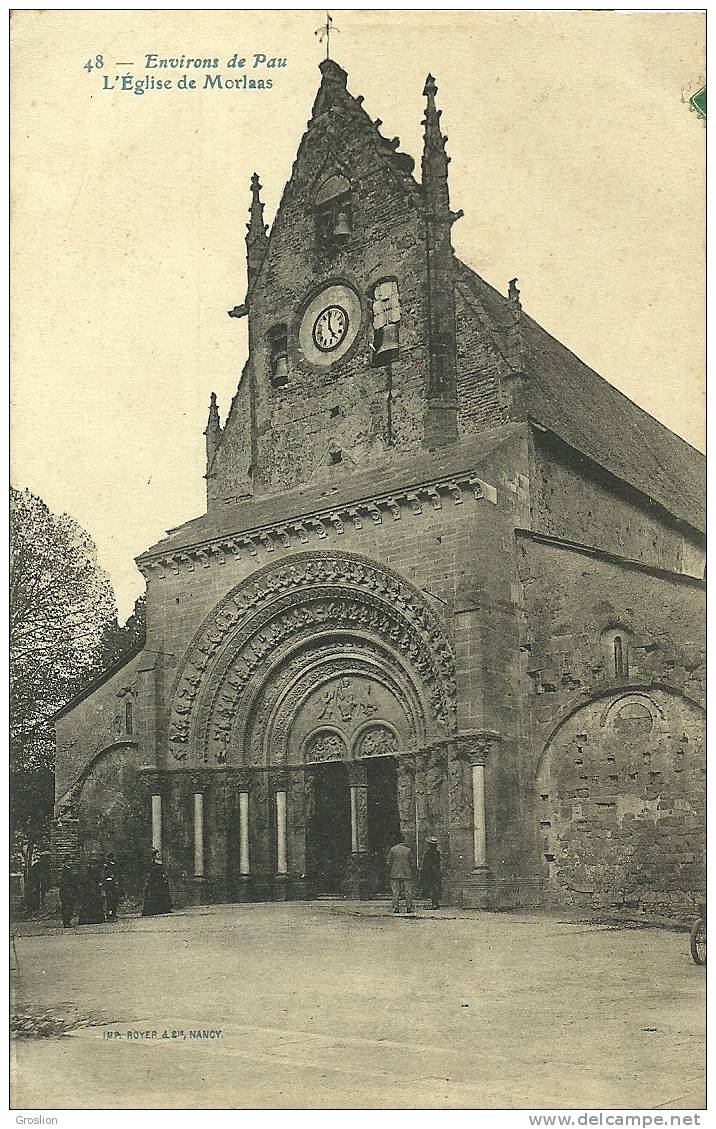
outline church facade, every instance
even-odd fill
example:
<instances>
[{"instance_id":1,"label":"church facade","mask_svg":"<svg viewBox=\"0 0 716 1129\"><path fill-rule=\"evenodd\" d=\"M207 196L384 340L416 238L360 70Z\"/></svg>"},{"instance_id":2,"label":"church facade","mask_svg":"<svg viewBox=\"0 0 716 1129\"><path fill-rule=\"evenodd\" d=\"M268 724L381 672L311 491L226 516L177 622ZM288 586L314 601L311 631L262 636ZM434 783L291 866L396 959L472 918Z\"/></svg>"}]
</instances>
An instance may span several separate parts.
<instances>
[{"instance_id":1,"label":"church facade","mask_svg":"<svg viewBox=\"0 0 716 1129\"><path fill-rule=\"evenodd\" d=\"M139 873L153 845L163 856L175 896L188 901L304 898L327 893L367 898L385 891L385 853L400 832L419 858L429 835L439 839L447 901L486 909L539 904L686 912L704 890L705 776L704 723L704 468L702 456L604 381L523 312L515 279L503 296L455 257L446 149L432 76L426 80L422 169L369 117L337 62L325 60L313 111L270 233L254 174L247 237L248 294L230 316L248 319L249 357L223 427L213 394L206 431L207 512L170 533L137 559L147 583L147 641L57 716L55 855L111 850Z\"/></svg>"}]
</instances>

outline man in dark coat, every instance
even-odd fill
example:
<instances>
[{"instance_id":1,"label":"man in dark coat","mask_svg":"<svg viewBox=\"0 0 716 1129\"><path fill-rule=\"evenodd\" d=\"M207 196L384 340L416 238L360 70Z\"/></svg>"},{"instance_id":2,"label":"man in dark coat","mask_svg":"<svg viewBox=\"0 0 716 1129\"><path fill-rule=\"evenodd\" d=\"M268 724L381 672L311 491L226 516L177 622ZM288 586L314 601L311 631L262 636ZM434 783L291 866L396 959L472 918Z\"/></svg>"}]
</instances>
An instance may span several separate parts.
<instances>
[{"instance_id":1,"label":"man in dark coat","mask_svg":"<svg viewBox=\"0 0 716 1129\"><path fill-rule=\"evenodd\" d=\"M167 876L160 856L155 849L150 866L145 889L142 916L151 916L171 912L172 906Z\"/></svg>"},{"instance_id":2,"label":"man in dark coat","mask_svg":"<svg viewBox=\"0 0 716 1129\"><path fill-rule=\"evenodd\" d=\"M45 897L50 885L50 869L51 857L49 851L42 851L37 862L32 869L37 871L38 883L39 908L44 910Z\"/></svg>"},{"instance_id":3,"label":"man in dark coat","mask_svg":"<svg viewBox=\"0 0 716 1129\"><path fill-rule=\"evenodd\" d=\"M122 896L119 878L113 855L109 854L105 863L103 878L103 887L107 921L116 921L117 915L117 909Z\"/></svg>"},{"instance_id":4,"label":"man in dark coat","mask_svg":"<svg viewBox=\"0 0 716 1129\"><path fill-rule=\"evenodd\" d=\"M437 837L428 837L420 874L420 891L422 896L431 898L432 909L439 908L442 896L441 856L439 851Z\"/></svg>"},{"instance_id":5,"label":"man in dark coat","mask_svg":"<svg viewBox=\"0 0 716 1129\"><path fill-rule=\"evenodd\" d=\"M59 895L62 915L63 927L68 929L72 924L72 918L77 897L77 882L72 864L68 861L62 865L59 881Z\"/></svg>"},{"instance_id":6,"label":"man in dark coat","mask_svg":"<svg viewBox=\"0 0 716 1129\"><path fill-rule=\"evenodd\" d=\"M104 923L105 919L101 882L101 870L99 864L95 861L91 861L85 867L79 885L79 925Z\"/></svg>"}]
</instances>

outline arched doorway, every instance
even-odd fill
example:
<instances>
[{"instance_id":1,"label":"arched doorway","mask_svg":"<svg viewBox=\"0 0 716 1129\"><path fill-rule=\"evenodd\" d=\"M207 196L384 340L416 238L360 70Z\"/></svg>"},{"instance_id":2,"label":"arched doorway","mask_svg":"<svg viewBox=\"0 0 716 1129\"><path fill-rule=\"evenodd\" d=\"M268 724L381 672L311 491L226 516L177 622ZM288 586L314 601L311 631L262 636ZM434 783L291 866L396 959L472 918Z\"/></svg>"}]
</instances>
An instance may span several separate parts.
<instances>
[{"instance_id":1,"label":"arched doorway","mask_svg":"<svg viewBox=\"0 0 716 1129\"><path fill-rule=\"evenodd\" d=\"M371 866L375 876L376 893L389 893L389 883L386 865L386 856L389 849L397 840L401 830L398 805L397 762L395 756L381 756L368 761L366 765L367 785L367 843Z\"/></svg>"},{"instance_id":2,"label":"arched doorway","mask_svg":"<svg viewBox=\"0 0 716 1129\"><path fill-rule=\"evenodd\" d=\"M383 858L399 824L409 839L414 834L417 799L414 786L416 751L453 730L455 714L454 657L441 620L419 591L387 567L346 553L304 553L262 569L227 596L202 627L175 681L167 736L170 756L183 766L224 769L211 780L227 780L226 843L240 842L240 875L257 897L304 897L314 881L327 893L334 887L348 846L346 890L364 890L369 851ZM393 764L373 768L380 760Z\"/></svg>"},{"instance_id":3,"label":"arched doorway","mask_svg":"<svg viewBox=\"0 0 716 1129\"><path fill-rule=\"evenodd\" d=\"M288 763L303 763L306 786L304 813L306 853L306 873L309 889L318 894L339 893L370 895L387 891L386 853L396 841L401 827L398 800L398 756L411 742L416 720L406 700L401 700L397 685L380 666L354 654L344 660L331 651L314 663L309 652L299 666L297 683L288 683L288 694L280 700L268 731L273 748L276 733L285 733ZM300 822L300 812L293 808L294 825Z\"/></svg>"},{"instance_id":4,"label":"arched doorway","mask_svg":"<svg viewBox=\"0 0 716 1129\"><path fill-rule=\"evenodd\" d=\"M308 768L313 778L314 807L311 819L306 828L306 846L307 876L314 892L318 894L340 894L345 865L351 853L352 842L350 790L346 765L342 762L329 762Z\"/></svg>"}]
</instances>

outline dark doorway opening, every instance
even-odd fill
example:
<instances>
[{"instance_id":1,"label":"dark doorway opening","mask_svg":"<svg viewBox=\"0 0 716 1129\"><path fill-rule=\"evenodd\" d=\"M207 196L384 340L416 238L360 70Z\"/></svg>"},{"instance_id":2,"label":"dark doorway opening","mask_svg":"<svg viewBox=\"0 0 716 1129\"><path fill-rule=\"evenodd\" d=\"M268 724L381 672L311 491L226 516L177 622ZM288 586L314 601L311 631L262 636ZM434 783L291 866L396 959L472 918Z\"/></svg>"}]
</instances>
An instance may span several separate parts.
<instances>
[{"instance_id":1,"label":"dark doorway opening","mask_svg":"<svg viewBox=\"0 0 716 1129\"><path fill-rule=\"evenodd\" d=\"M368 819L367 835L368 849L377 893L389 893L389 886L386 865L386 856L389 848L397 842L400 831L400 823L397 793L397 763L394 757L381 757L366 761L368 793L367 797Z\"/></svg>"},{"instance_id":2,"label":"dark doorway opening","mask_svg":"<svg viewBox=\"0 0 716 1129\"><path fill-rule=\"evenodd\" d=\"M351 852L351 824L350 791L345 764L336 762L313 767L315 805L311 827L309 831L311 863L311 875L316 893L341 893L341 879L345 862Z\"/></svg>"}]
</instances>

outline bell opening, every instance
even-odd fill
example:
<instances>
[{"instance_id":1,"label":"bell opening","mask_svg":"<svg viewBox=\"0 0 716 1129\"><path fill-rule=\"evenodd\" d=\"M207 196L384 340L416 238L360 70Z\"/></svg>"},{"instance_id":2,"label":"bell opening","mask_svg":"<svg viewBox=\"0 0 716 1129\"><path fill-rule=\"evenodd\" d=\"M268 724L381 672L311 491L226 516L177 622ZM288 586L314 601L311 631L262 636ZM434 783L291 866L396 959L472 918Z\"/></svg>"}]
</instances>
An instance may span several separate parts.
<instances>
[{"instance_id":1,"label":"bell opening","mask_svg":"<svg viewBox=\"0 0 716 1129\"><path fill-rule=\"evenodd\" d=\"M352 230L348 214L344 210L337 214L334 224L332 233L334 241L344 241L350 237Z\"/></svg>"},{"instance_id":2,"label":"bell opening","mask_svg":"<svg viewBox=\"0 0 716 1129\"><path fill-rule=\"evenodd\" d=\"M375 337L375 341L374 364L379 365L390 363L399 354L399 335L397 323L389 323L381 329L376 330Z\"/></svg>"},{"instance_id":3,"label":"bell opening","mask_svg":"<svg viewBox=\"0 0 716 1129\"><path fill-rule=\"evenodd\" d=\"M288 356L284 353L276 356L274 361L271 380L274 387L281 387L287 384L289 372L288 365Z\"/></svg>"}]
</instances>

